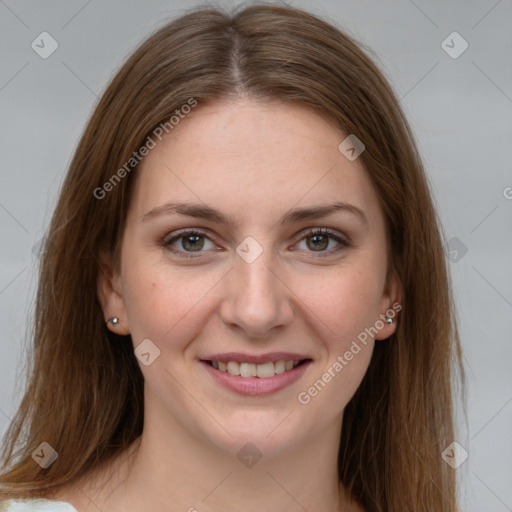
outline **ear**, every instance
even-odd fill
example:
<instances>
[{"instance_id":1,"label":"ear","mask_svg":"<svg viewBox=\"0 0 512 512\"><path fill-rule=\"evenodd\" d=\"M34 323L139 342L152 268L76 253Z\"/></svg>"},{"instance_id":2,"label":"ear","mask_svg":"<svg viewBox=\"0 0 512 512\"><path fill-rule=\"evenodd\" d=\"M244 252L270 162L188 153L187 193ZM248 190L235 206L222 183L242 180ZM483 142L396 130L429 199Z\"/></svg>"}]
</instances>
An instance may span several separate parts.
<instances>
[{"instance_id":1,"label":"ear","mask_svg":"<svg viewBox=\"0 0 512 512\"><path fill-rule=\"evenodd\" d=\"M381 302L381 309L379 319L384 325L375 336L375 340L384 340L390 337L396 331L399 313L402 309L403 288L399 277L394 267L392 267L389 271ZM386 316L392 318L393 322L388 324L385 320ZM379 326L382 324L377 321Z\"/></svg>"},{"instance_id":2,"label":"ear","mask_svg":"<svg viewBox=\"0 0 512 512\"><path fill-rule=\"evenodd\" d=\"M108 329L117 334L122 335L126 335L130 334L123 295L122 294L121 279L120 275L113 270L112 259L112 255L104 252L100 254L100 261L97 284L97 289L98 297ZM118 323L114 325L106 320L115 316L118 320Z\"/></svg>"}]
</instances>

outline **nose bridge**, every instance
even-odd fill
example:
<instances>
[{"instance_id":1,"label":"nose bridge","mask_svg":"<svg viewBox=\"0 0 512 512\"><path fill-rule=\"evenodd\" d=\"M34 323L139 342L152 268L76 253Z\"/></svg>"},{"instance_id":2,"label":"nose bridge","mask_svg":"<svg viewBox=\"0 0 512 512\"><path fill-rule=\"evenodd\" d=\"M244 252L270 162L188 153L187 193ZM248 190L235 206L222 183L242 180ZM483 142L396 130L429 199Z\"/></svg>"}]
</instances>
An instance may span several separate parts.
<instances>
[{"instance_id":1,"label":"nose bridge","mask_svg":"<svg viewBox=\"0 0 512 512\"><path fill-rule=\"evenodd\" d=\"M268 299L269 302L275 302L279 291L277 290L279 281L276 276L275 264L269 250L266 253L261 255L253 262L249 263L243 260L239 260L235 265L235 271L239 278L240 286L241 298L247 299ZM264 305L260 303L260 308Z\"/></svg>"},{"instance_id":2,"label":"nose bridge","mask_svg":"<svg viewBox=\"0 0 512 512\"><path fill-rule=\"evenodd\" d=\"M262 242L258 242L253 238L249 237L237 246L237 254L234 260L233 269L229 274L230 283L228 296L225 297L222 312L223 321L228 324L238 326L244 330L249 337L265 337L275 327L285 325L291 321L293 314L289 293L281 281L276 275L279 271L270 245L266 245Z\"/></svg>"}]
</instances>

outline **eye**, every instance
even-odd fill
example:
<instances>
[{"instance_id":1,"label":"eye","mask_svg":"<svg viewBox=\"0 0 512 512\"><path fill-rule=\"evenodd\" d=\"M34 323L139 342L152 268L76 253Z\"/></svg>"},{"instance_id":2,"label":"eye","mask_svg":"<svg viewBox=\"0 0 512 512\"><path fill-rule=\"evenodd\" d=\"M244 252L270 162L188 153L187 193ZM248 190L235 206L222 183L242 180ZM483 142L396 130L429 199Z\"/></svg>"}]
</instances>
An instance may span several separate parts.
<instances>
[{"instance_id":1,"label":"eye","mask_svg":"<svg viewBox=\"0 0 512 512\"><path fill-rule=\"evenodd\" d=\"M306 247L305 251L317 253L314 257L325 257L330 256L340 251L349 246L349 244L334 232L327 228L310 228L305 233L307 236L301 239L300 243L305 242ZM336 245L328 250L329 246L334 241Z\"/></svg>"},{"instance_id":2,"label":"eye","mask_svg":"<svg viewBox=\"0 0 512 512\"><path fill-rule=\"evenodd\" d=\"M168 238L164 239L162 245L182 257L188 258L192 258L200 256L200 254L195 255L192 253L201 253L203 248L207 249L215 249L216 247L207 236L205 232L197 229L189 229L174 234L173 238ZM209 241L210 247L207 245Z\"/></svg>"},{"instance_id":3,"label":"eye","mask_svg":"<svg viewBox=\"0 0 512 512\"><path fill-rule=\"evenodd\" d=\"M165 238L160 244L180 257L187 258L195 258L200 257L202 253L208 250L214 250L218 248L208 237L206 232L196 228L197 229L186 229L172 234L173 236ZM305 251L315 253L314 257L327 257L339 252L350 245L343 239L333 231L327 228L311 228L302 233L303 237L298 244L305 243L306 246ZM327 249L334 242L335 244L334 248Z\"/></svg>"}]
</instances>

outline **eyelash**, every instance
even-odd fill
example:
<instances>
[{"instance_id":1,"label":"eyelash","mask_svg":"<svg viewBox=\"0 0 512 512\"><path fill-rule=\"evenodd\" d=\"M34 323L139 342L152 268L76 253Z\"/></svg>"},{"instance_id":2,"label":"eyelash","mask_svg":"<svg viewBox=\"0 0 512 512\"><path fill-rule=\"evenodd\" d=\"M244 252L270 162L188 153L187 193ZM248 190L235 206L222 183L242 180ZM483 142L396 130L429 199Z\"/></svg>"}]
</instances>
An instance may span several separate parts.
<instances>
[{"instance_id":1,"label":"eyelash","mask_svg":"<svg viewBox=\"0 0 512 512\"><path fill-rule=\"evenodd\" d=\"M336 233L328 228L309 228L301 234L302 238L297 243L302 241L307 238L315 236L327 236L340 244L333 249L316 253L315 251L309 251L315 254L314 258L320 258L332 256L350 245L347 241L335 234ZM202 236L209 238L206 232L197 228L192 229L186 229L176 233L172 238L168 239L167 237L159 244L164 247L183 258L191 259L201 257L200 254L205 251L200 251L195 254L190 252L175 249L171 247L173 243L182 238L185 238L189 236Z\"/></svg>"}]
</instances>

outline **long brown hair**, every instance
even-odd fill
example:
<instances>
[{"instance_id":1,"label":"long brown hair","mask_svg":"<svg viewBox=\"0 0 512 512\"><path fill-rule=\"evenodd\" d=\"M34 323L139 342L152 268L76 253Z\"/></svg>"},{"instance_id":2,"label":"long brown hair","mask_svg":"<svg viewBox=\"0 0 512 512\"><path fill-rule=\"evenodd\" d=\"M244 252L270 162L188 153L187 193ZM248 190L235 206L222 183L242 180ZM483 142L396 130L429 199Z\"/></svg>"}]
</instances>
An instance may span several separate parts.
<instances>
[{"instance_id":1,"label":"long brown hair","mask_svg":"<svg viewBox=\"0 0 512 512\"><path fill-rule=\"evenodd\" d=\"M395 332L388 341L377 343L366 376L344 412L339 459L339 479L367 511L420 511L453 512L457 511L455 471L444 462L440 454L454 439L453 401L457 376L464 382L460 343L443 246L444 237L413 135L394 93L381 72L353 38L334 25L299 9L261 4L229 14L212 7L196 8L161 28L137 49L115 76L99 102L76 149L53 216L40 265L39 287L36 302L33 350L25 394L5 437L0 478L0 497L42 496L119 454L141 435L143 423L143 379L129 339L107 331L96 293L100 251L110 251L118 257L136 165L126 169L126 164L157 128L192 99L200 104L231 96L246 96L265 101L298 102L333 120L346 134L355 134L367 147L360 156L378 195L390 235L389 255L403 287L403 309ZM43 470L30 455L44 441L58 451L58 461ZM108 188L104 186L123 165L126 172Z\"/></svg>"}]
</instances>

